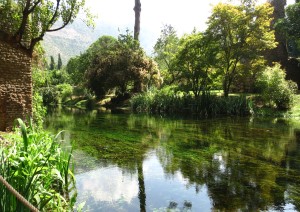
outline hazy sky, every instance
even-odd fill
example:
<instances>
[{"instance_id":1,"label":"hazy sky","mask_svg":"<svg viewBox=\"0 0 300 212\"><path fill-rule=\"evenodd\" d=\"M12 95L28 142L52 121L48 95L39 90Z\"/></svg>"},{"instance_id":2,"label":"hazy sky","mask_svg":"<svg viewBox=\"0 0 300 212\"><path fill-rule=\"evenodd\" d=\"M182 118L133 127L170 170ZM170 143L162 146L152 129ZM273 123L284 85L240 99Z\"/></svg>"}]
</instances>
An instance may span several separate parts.
<instances>
[{"instance_id":1,"label":"hazy sky","mask_svg":"<svg viewBox=\"0 0 300 212\"><path fill-rule=\"evenodd\" d=\"M141 18L141 28L145 27L153 30L160 31L161 26L164 24L171 24L179 32L190 32L195 27L200 30L205 29L205 23L209 15L211 14L212 6L223 0L187 0L183 1L177 0L141 0L142 7ZM134 13L133 9L134 5L134 0L88 0L88 4L94 14L97 14L101 21L122 27L126 25L132 29L134 24ZM288 0L289 4L295 0ZM259 0L259 2L263 2L266 0Z\"/></svg>"},{"instance_id":2,"label":"hazy sky","mask_svg":"<svg viewBox=\"0 0 300 212\"><path fill-rule=\"evenodd\" d=\"M160 33L161 28L165 24L170 24L175 28L179 35L186 33L190 33L195 26L197 30L203 31L206 27L206 23L207 19L211 13L213 5L214 5L221 1L227 1L225 0L186 0L182 1L178 0L141 0L142 7L141 16L141 40L148 40L152 47L154 40L156 40ZM134 5L134 0L87 0L87 5L90 6L92 12L97 15L100 20L99 24L103 23L111 25L116 31L119 29L123 33L127 27L131 31L133 31L134 25L134 13L133 9ZM293 3L295 0L288 0L288 3ZM259 2L264 2L267 0L259 0ZM146 47L144 48L149 48L150 46Z\"/></svg>"}]
</instances>

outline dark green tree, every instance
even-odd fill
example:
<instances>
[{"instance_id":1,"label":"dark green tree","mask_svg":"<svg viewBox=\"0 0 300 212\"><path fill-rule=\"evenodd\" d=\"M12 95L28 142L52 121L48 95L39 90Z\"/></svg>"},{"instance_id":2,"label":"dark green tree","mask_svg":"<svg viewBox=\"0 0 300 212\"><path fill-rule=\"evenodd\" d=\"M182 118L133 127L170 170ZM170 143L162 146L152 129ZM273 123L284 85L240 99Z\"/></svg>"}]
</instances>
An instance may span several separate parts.
<instances>
[{"instance_id":1,"label":"dark green tree","mask_svg":"<svg viewBox=\"0 0 300 212\"><path fill-rule=\"evenodd\" d=\"M275 33L275 40L277 44L276 48L266 51L265 56L266 59L269 65L272 65L273 62L278 62L281 64L285 66L287 62L288 58L288 54L286 44L286 39L284 35L278 30L276 28ZM285 12L286 0L268 0L268 1L272 6L274 10L273 13L272 17L273 19L271 25L271 29L273 29L274 31L277 21L285 17Z\"/></svg>"},{"instance_id":2,"label":"dark green tree","mask_svg":"<svg viewBox=\"0 0 300 212\"><path fill-rule=\"evenodd\" d=\"M286 9L286 16L283 18L278 20L276 24L276 30L280 32L281 32L282 37L283 35L287 40L289 55L293 57L297 57L300 56L300 3L294 3L296 4L289 5Z\"/></svg>"},{"instance_id":3,"label":"dark green tree","mask_svg":"<svg viewBox=\"0 0 300 212\"><path fill-rule=\"evenodd\" d=\"M181 39L181 45L177 54L173 61L175 68L179 74L178 80L181 87L187 92L192 91L197 98L202 92L207 91L212 82L212 76L213 72L212 68L216 61L216 48L213 43L208 40L202 33L193 33L190 35L186 36Z\"/></svg>"},{"instance_id":4,"label":"dark green tree","mask_svg":"<svg viewBox=\"0 0 300 212\"><path fill-rule=\"evenodd\" d=\"M54 57L52 56L50 56L50 59L49 70L54 70L55 68L55 64Z\"/></svg>"},{"instance_id":5,"label":"dark green tree","mask_svg":"<svg viewBox=\"0 0 300 212\"><path fill-rule=\"evenodd\" d=\"M58 55L58 59L57 68L59 71L62 67L62 62L60 53Z\"/></svg>"},{"instance_id":6,"label":"dark green tree","mask_svg":"<svg viewBox=\"0 0 300 212\"><path fill-rule=\"evenodd\" d=\"M92 62L97 56L101 57L110 54L110 51L114 51L116 49L117 41L118 40L111 36L102 36L95 42L89 47L87 51L80 55L72 58L68 61L68 63L66 67L66 70L69 75L71 80L74 85L79 85L84 86L82 85L86 84L86 80L87 80L85 76L87 71L92 63Z\"/></svg>"},{"instance_id":7,"label":"dark green tree","mask_svg":"<svg viewBox=\"0 0 300 212\"><path fill-rule=\"evenodd\" d=\"M134 92L139 92L146 88L144 87L149 85L149 80L155 81L156 77L159 73L155 64L151 59L147 57L137 41L129 33L119 36L118 40L111 37L101 37L96 43L92 45L91 49L96 49L95 53L92 57L86 75L88 88L94 91L98 98L103 97L109 90L115 90L117 95L123 95L131 91Z\"/></svg>"}]
</instances>

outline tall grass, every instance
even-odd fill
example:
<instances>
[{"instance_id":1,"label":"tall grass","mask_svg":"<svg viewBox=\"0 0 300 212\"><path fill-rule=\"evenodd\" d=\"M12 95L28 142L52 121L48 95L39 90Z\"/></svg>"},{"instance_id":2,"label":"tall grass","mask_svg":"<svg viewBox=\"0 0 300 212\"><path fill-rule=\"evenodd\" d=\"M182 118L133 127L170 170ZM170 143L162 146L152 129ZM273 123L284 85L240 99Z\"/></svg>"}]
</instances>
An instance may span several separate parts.
<instances>
[{"instance_id":1,"label":"tall grass","mask_svg":"<svg viewBox=\"0 0 300 212\"><path fill-rule=\"evenodd\" d=\"M139 94L135 96L131 99L131 107L134 112L142 113L165 114L191 114L203 117L221 115L248 115L252 110L252 102L245 97L247 96L234 96L224 97L213 95L209 92L203 92L201 96L197 97L197 98L192 95L174 91L175 90L169 89L164 89L162 90L158 90L150 91L146 93Z\"/></svg>"},{"instance_id":2,"label":"tall grass","mask_svg":"<svg viewBox=\"0 0 300 212\"><path fill-rule=\"evenodd\" d=\"M72 209L72 205L75 202L74 197L70 197L69 195L75 184L74 176L70 168L71 153L62 150L60 142L56 137L51 136L45 132L35 132L31 124L27 127L21 119L17 119L17 123L19 127L16 134L11 136L11 143L9 147L1 147L0 152L0 173L9 184L14 188L26 199L37 208L42 211L68 211ZM20 212L29 210L21 203L0 183L0 211L16 211Z\"/></svg>"}]
</instances>

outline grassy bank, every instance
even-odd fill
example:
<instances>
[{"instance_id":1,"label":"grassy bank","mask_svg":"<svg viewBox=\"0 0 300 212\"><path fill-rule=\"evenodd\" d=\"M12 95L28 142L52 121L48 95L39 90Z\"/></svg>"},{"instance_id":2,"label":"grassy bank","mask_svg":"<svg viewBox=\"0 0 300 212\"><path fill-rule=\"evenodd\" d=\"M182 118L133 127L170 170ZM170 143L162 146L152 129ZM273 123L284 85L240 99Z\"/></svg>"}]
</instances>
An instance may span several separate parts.
<instances>
[{"instance_id":1,"label":"grassy bank","mask_svg":"<svg viewBox=\"0 0 300 212\"><path fill-rule=\"evenodd\" d=\"M27 127L19 118L18 123L19 127L16 132L8 135L3 135L2 138L0 153L0 173L7 182L40 211L70 211L75 201L75 196L69 196L75 185L74 177L70 168L71 152L63 151L60 141L55 137L43 131L36 132L31 125ZM0 182L0 211L30 211L24 205L17 200L14 195L10 192Z\"/></svg>"}]
</instances>

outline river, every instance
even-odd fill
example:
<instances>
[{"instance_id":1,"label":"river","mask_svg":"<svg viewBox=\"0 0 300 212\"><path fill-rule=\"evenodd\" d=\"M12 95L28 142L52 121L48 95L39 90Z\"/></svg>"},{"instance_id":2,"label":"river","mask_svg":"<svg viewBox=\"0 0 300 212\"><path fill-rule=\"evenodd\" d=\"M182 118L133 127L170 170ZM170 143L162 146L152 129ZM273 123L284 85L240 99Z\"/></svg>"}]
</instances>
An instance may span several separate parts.
<instances>
[{"instance_id":1,"label":"river","mask_svg":"<svg viewBox=\"0 0 300 212\"><path fill-rule=\"evenodd\" d=\"M77 194L77 205L84 203L84 211L221 211L300 211L300 120L268 119L248 117L232 117L208 119L174 118L166 118L155 116L128 114L116 114L100 111L86 111L71 109L63 109L49 113L45 122L45 128L53 132L65 130L63 137L67 145L72 145L74 158Z\"/></svg>"}]
</instances>

